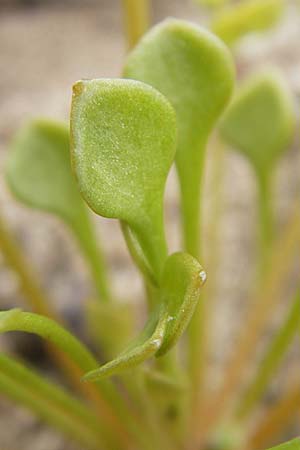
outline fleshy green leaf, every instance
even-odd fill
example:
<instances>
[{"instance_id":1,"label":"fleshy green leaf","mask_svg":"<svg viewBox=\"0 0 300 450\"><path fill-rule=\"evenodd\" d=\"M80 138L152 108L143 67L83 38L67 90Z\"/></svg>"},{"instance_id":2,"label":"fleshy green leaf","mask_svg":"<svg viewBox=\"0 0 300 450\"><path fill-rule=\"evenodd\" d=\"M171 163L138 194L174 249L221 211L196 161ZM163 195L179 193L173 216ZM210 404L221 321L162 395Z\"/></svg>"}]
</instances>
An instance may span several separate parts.
<instances>
[{"instance_id":1,"label":"fleshy green leaf","mask_svg":"<svg viewBox=\"0 0 300 450\"><path fill-rule=\"evenodd\" d=\"M201 289L206 279L206 275L199 263L191 256L185 253L175 253L167 258L161 281L161 287L159 293L159 304L157 308L150 317L144 329L138 338L119 356L98 369L87 373L83 380L94 380L116 374L123 370L132 368L140 364L154 355L161 356L173 347L185 330L191 318L199 300Z\"/></svg>"},{"instance_id":2,"label":"fleshy green leaf","mask_svg":"<svg viewBox=\"0 0 300 450\"><path fill-rule=\"evenodd\" d=\"M173 105L177 113L179 137L176 159L182 194L183 217L185 232L186 250L194 256L198 256L199 208L200 187L203 168L204 151L207 139L216 121L226 105L232 92L234 75L233 62L228 50L222 42L208 31L188 22L173 19L169 19L156 26L148 33L142 39L133 51L129 54L124 71L125 77L143 81L153 86L165 95Z\"/></svg>"},{"instance_id":3,"label":"fleshy green leaf","mask_svg":"<svg viewBox=\"0 0 300 450\"><path fill-rule=\"evenodd\" d=\"M105 217L118 219L128 225L136 238L157 280L158 280L166 257L166 247L163 223L163 196L167 176L174 158L176 137L176 123L175 114L170 104L161 94L149 86L139 82L119 79L100 79L88 81L81 81L75 84L74 89L71 118L72 130L72 157L81 193L88 204L96 213Z\"/></svg>"},{"instance_id":4,"label":"fleshy green leaf","mask_svg":"<svg viewBox=\"0 0 300 450\"><path fill-rule=\"evenodd\" d=\"M247 33L263 31L275 25L282 15L284 8L285 0L248 0L235 5L235 4L220 12L211 25L212 31L228 44L233 44Z\"/></svg>"},{"instance_id":5,"label":"fleshy green leaf","mask_svg":"<svg viewBox=\"0 0 300 450\"><path fill-rule=\"evenodd\" d=\"M221 122L220 127L222 137L231 145L236 149L244 153L249 159L257 171L262 172L269 171L278 159L287 148L291 140L293 133L295 120L294 115L293 100L288 88L281 75L276 70L269 70L253 76L246 80L238 90L231 104L227 110Z\"/></svg>"},{"instance_id":6,"label":"fleshy green leaf","mask_svg":"<svg viewBox=\"0 0 300 450\"><path fill-rule=\"evenodd\" d=\"M101 298L106 299L110 296L106 280L104 262L98 247L87 209L81 197L73 174L71 170L70 155L70 140L68 127L63 124L47 120L34 120L23 127L13 140L8 158L6 170L6 179L11 190L18 200L31 207L54 214L65 221L75 235L90 265L94 278L96 287Z\"/></svg>"}]
</instances>

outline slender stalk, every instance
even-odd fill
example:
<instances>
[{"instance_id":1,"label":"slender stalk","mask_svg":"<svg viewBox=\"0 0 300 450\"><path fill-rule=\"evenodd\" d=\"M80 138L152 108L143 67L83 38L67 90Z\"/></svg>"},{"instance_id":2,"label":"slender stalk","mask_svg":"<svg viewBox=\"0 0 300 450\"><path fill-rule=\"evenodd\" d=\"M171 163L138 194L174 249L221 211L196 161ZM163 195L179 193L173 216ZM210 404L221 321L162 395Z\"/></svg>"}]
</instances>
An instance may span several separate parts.
<instances>
[{"instance_id":1,"label":"slender stalk","mask_svg":"<svg viewBox=\"0 0 300 450\"><path fill-rule=\"evenodd\" d=\"M283 393L281 399L273 406L266 411L265 412L262 419L251 434L245 447L245 450L248 450L256 448L263 448L271 442L275 440L277 436L281 435L295 417L300 408L300 383L295 383L297 384Z\"/></svg>"},{"instance_id":2,"label":"slender stalk","mask_svg":"<svg viewBox=\"0 0 300 450\"><path fill-rule=\"evenodd\" d=\"M205 389L208 373L208 362L210 358L211 349L210 345L211 341L211 333L213 329L213 321L215 302L214 302L217 286L217 275L220 257L219 235L220 231L220 223L223 198L223 184L225 160L225 146L216 134L212 143L212 164L211 177L209 185L209 191L211 194L211 209L209 218L209 222L206 227L207 231L206 238L207 244L207 248L203 248L206 255L206 260L205 264L209 278L203 297L203 309L205 309L203 324L203 342L202 371L203 389ZM199 400L198 408L201 409L201 404L204 400L204 395Z\"/></svg>"},{"instance_id":3,"label":"slender stalk","mask_svg":"<svg viewBox=\"0 0 300 450\"><path fill-rule=\"evenodd\" d=\"M122 0L123 4L124 16L124 23L126 31L128 47L130 49L135 46L135 45L146 31L148 29L150 21L150 0Z\"/></svg>"},{"instance_id":4,"label":"slender stalk","mask_svg":"<svg viewBox=\"0 0 300 450\"><path fill-rule=\"evenodd\" d=\"M179 161L177 163L178 171L181 171L180 178L180 185L181 201L183 238L185 250L199 260L202 255L202 251L200 239L202 223L201 216L201 201L203 186L203 176L205 156L206 140L200 142L190 142L191 147L197 145L198 152L195 152L194 161L189 161L189 165L187 168L186 163L181 165ZM197 415L198 406L203 393L203 362L205 331L205 308L202 296L196 308L192 319L188 329L188 371L190 380L191 420Z\"/></svg>"},{"instance_id":5,"label":"slender stalk","mask_svg":"<svg viewBox=\"0 0 300 450\"><path fill-rule=\"evenodd\" d=\"M53 385L3 354L0 354L0 390L10 398L24 405L44 420L62 431L88 448L95 449L99 449L103 448L103 440L97 419L86 407L61 389Z\"/></svg>"},{"instance_id":6,"label":"slender stalk","mask_svg":"<svg viewBox=\"0 0 300 450\"><path fill-rule=\"evenodd\" d=\"M259 264L260 268L259 273L261 277L266 271L268 264L271 252L273 242L274 238L274 216L272 203L272 199L271 188L272 185L271 170L268 174L265 170L258 178L259 193L258 194L259 216L260 227Z\"/></svg>"},{"instance_id":7,"label":"slender stalk","mask_svg":"<svg viewBox=\"0 0 300 450\"><path fill-rule=\"evenodd\" d=\"M258 369L251 384L250 385L243 396L237 411L238 418L243 420L247 418L251 413L274 375L276 369L279 365L285 355L287 350L293 339L298 332L300 323L300 294L297 294L287 318L271 342L262 360L259 364Z\"/></svg>"},{"instance_id":8,"label":"slender stalk","mask_svg":"<svg viewBox=\"0 0 300 450\"><path fill-rule=\"evenodd\" d=\"M283 235L283 239L279 242L274 252L274 258L272 258L272 264L260 290L256 298L250 303L251 308L248 314L248 321L243 326L242 334L238 342L238 346L228 364L228 368L222 384L212 400L205 403L198 417L198 422L200 425L197 431L198 438L202 442L214 426L226 411L230 403L234 399L243 378L244 371L249 367L248 362L259 341L261 333L272 312L278 303L280 296L280 289L289 272L293 261L293 257L297 250L297 243L299 242L300 218L297 208L296 211L287 227L286 231Z\"/></svg>"}]
</instances>

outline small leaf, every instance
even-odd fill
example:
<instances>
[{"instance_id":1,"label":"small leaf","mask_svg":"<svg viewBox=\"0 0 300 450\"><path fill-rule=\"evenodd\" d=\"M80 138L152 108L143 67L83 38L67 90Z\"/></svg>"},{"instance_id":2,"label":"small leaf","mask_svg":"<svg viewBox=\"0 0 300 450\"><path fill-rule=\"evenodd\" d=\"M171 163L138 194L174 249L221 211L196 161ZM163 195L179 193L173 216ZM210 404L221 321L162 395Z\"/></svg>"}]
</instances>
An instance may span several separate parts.
<instances>
[{"instance_id":1,"label":"small leaf","mask_svg":"<svg viewBox=\"0 0 300 450\"><path fill-rule=\"evenodd\" d=\"M73 162L81 192L85 200L96 213L105 217L119 219L127 224L136 237L157 279L159 278L167 254L163 223L163 196L167 176L174 158L176 134L176 124L175 113L166 99L151 87L139 82L117 79L100 79L75 83L71 119L72 126Z\"/></svg>"},{"instance_id":2,"label":"small leaf","mask_svg":"<svg viewBox=\"0 0 300 450\"><path fill-rule=\"evenodd\" d=\"M246 80L237 92L235 97L226 112L220 124L220 129L222 137L232 146L246 155L259 173L263 173L270 170L278 159L287 148L291 140L294 129L295 117L292 97L286 84L279 73L274 70L269 70L253 76Z\"/></svg>"},{"instance_id":3,"label":"small leaf","mask_svg":"<svg viewBox=\"0 0 300 450\"><path fill-rule=\"evenodd\" d=\"M198 236L200 225L199 215L200 187L204 162L204 152L207 139L219 116L230 98L233 87L234 71L232 58L228 50L222 42L211 33L191 23L173 19L169 19L156 26L145 35L133 51L129 54L124 71L125 77L139 80L151 85L164 94L173 105L176 111L178 120L179 140L176 156L176 163L181 187L182 197L183 219L185 231L186 249L189 253L197 257L198 253Z\"/></svg>"},{"instance_id":4,"label":"small leaf","mask_svg":"<svg viewBox=\"0 0 300 450\"><path fill-rule=\"evenodd\" d=\"M285 0L247 0L236 5L233 5L221 11L214 20L211 26L212 31L218 35L222 40L231 45L233 44L246 34L250 33L263 31L275 25L283 14Z\"/></svg>"},{"instance_id":5,"label":"small leaf","mask_svg":"<svg viewBox=\"0 0 300 450\"><path fill-rule=\"evenodd\" d=\"M176 253L168 257L166 261L161 280L161 287L159 292L160 300L158 307L154 310L141 334L120 356L101 367L86 374L84 378L85 381L91 381L116 374L123 370L132 368L140 364L146 360L154 356L162 356L175 345L185 330L192 316L200 297L201 289L206 279L206 275L202 268L195 258L185 253Z\"/></svg>"},{"instance_id":6,"label":"small leaf","mask_svg":"<svg viewBox=\"0 0 300 450\"><path fill-rule=\"evenodd\" d=\"M106 277L104 261L98 245L86 206L81 197L73 174L71 170L70 153L70 140L68 127L63 124L48 120L35 120L30 122L21 129L13 141L7 162L6 173L7 182L11 190L17 199L31 207L54 214L67 223L75 235L90 266L99 295L103 299L108 300L110 295Z\"/></svg>"},{"instance_id":7,"label":"small leaf","mask_svg":"<svg viewBox=\"0 0 300 450\"><path fill-rule=\"evenodd\" d=\"M8 158L6 172L8 184L15 196L21 201L31 207L43 210L57 215L71 225L82 215L86 214L85 208L80 196L73 176L71 172L69 132L68 128L62 124L45 120L36 120L29 123L22 128L13 140Z\"/></svg>"}]
</instances>

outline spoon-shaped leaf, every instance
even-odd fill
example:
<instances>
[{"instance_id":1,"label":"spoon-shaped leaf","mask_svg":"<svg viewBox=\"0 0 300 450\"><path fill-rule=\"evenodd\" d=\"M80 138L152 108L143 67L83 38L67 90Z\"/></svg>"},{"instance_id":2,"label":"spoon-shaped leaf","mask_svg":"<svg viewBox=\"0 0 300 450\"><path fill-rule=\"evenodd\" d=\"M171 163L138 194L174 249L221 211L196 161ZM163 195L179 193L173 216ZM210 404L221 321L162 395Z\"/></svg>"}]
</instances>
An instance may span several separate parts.
<instances>
[{"instance_id":1,"label":"spoon-shaped leaf","mask_svg":"<svg viewBox=\"0 0 300 450\"><path fill-rule=\"evenodd\" d=\"M7 163L6 172L7 183L17 199L31 207L54 214L66 222L76 236L91 267L99 294L104 299L108 299L109 295L105 274L105 269L102 256L97 250L97 245L87 208L82 200L71 170L70 157L70 141L68 128L63 124L47 120L34 120L23 127L16 136L12 143Z\"/></svg>"},{"instance_id":2,"label":"spoon-shaped leaf","mask_svg":"<svg viewBox=\"0 0 300 450\"><path fill-rule=\"evenodd\" d=\"M232 45L242 37L248 33L255 32L261 32L275 25L282 15L285 4L285 0L247 0L235 6L235 4L220 12L211 24L212 31L228 44Z\"/></svg>"},{"instance_id":3,"label":"spoon-shaped leaf","mask_svg":"<svg viewBox=\"0 0 300 450\"><path fill-rule=\"evenodd\" d=\"M181 188L184 232L186 250L194 256L198 256L199 210L200 185L204 162L204 151L207 139L216 121L230 97L233 86L233 65L231 57L227 49L221 41L209 32L193 24L179 20L171 19L163 22L146 34L128 57L124 72L126 77L141 80L155 87L169 99L175 108L178 120L179 140L176 157L176 161Z\"/></svg>"},{"instance_id":4,"label":"spoon-shaped leaf","mask_svg":"<svg viewBox=\"0 0 300 450\"><path fill-rule=\"evenodd\" d=\"M293 100L288 88L280 74L272 69L251 77L241 86L223 118L220 125L221 136L232 146L243 153L248 158L255 170L259 184L259 198L262 246L262 264L265 265L265 259L272 240L273 230L273 213L271 205L271 178L274 171L275 164L286 149L293 135L295 119L294 115Z\"/></svg>"},{"instance_id":5,"label":"spoon-shaped leaf","mask_svg":"<svg viewBox=\"0 0 300 450\"><path fill-rule=\"evenodd\" d=\"M75 84L74 89L71 118L73 147L72 152L73 163L82 195L91 208L97 213L105 217L118 219L129 226L137 240L157 280L158 280L167 254L163 223L163 194L167 176L174 158L176 134L176 118L172 107L162 95L151 87L139 82L119 79L99 79L88 81L81 81Z\"/></svg>"},{"instance_id":6,"label":"spoon-shaped leaf","mask_svg":"<svg viewBox=\"0 0 300 450\"><path fill-rule=\"evenodd\" d=\"M120 356L97 369L86 374L83 380L90 381L116 374L123 370L133 368L153 356L162 356L176 344L178 340L185 330L191 318L199 300L201 289L206 279L206 275L202 268L195 258L185 253L175 253L167 258L161 280L161 286L159 292L159 304L150 317L144 329L139 336Z\"/></svg>"},{"instance_id":7,"label":"spoon-shaped leaf","mask_svg":"<svg viewBox=\"0 0 300 450\"><path fill-rule=\"evenodd\" d=\"M258 172L265 172L271 169L290 143L294 128L294 113L293 100L290 91L282 77L276 70L269 70L253 76L246 80L243 85L239 88L231 104L228 108L221 122L220 127L222 137L233 146L245 154Z\"/></svg>"}]
</instances>

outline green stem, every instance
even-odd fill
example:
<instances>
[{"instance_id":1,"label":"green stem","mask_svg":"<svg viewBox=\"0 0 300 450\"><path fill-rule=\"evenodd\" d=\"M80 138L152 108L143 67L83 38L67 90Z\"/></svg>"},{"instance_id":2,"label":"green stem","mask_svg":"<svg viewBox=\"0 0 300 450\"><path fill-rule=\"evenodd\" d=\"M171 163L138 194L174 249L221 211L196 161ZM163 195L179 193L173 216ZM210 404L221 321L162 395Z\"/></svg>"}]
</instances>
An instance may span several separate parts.
<instances>
[{"instance_id":1,"label":"green stem","mask_svg":"<svg viewBox=\"0 0 300 450\"><path fill-rule=\"evenodd\" d=\"M299 329L300 319L300 294L298 293L294 301L288 316L278 332L271 342L260 364L252 382L243 396L237 411L237 417L242 420L246 419L253 410L274 375L276 369L279 365L285 355L288 348Z\"/></svg>"},{"instance_id":2,"label":"green stem","mask_svg":"<svg viewBox=\"0 0 300 450\"><path fill-rule=\"evenodd\" d=\"M61 326L54 321L46 317L33 313L23 312L17 308L9 311L0 312L0 333L14 331L21 331L36 334L42 338L46 339L56 346L65 353L81 368L83 372L87 372L98 365L96 360L86 347L75 337Z\"/></svg>"},{"instance_id":3,"label":"green stem","mask_svg":"<svg viewBox=\"0 0 300 450\"><path fill-rule=\"evenodd\" d=\"M88 215L83 223L82 217L78 223L72 225L73 230L77 238L86 260L89 265L99 299L107 302L111 301L112 297L108 281L107 271L103 254L99 246L98 240L95 235L95 231L90 221Z\"/></svg>"},{"instance_id":4,"label":"green stem","mask_svg":"<svg viewBox=\"0 0 300 450\"><path fill-rule=\"evenodd\" d=\"M121 224L125 239L132 257L138 267L144 275L147 281L154 286L159 286L161 276L168 253L164 227L163 212L163 204L155 204L152 209L147 209L147 219L134 227L124 223Z\"/></svg>"},{"instance_id":5,"label":"green stem","mask_svg":"<svg viewBox=\"0 0 300 450\"><path fill-rule=\"evenodd\" d=\"M271 189L272 183L271 172L268 173L264 172L258 176L259 193L258 198L259 211L260 231L260 275L262 275L266 270L268 263L274 238L274 217L272 203L272 198Z\"/></svg>"},{"instance_id":6,"label":"green stem","mask_svg":"<svg viewBox=\"0 0 300 450\"><path fill-rule=\"evenodd\" d=\"M150 7L149 0L123 0L124 19L127 37L128 46L130 50L135 45L146 31L148 29L150 20Z\"/></svg>"},{"instance_id":7,"label":"green stem","mask_svg":"<svg viewBox=\"0 0 300 450\"><path fill-rule=\"evenodd\" d=\"M202 253L200 241L201 228L202 224L201 215L201 200L203 177L205 158L206 138L201 142L191 142L189 146L197 146L198 151L193 153L193 159L187 162L183 154L183 161L177 160L177 166L179 175L181 196L182 220L184 246L186 251L198 259ZM188 330L188 368L191 387L191 402L192 416L194 416L195 410L198 406L201 393L203 365L204 339L205 314L202 298L196 308Z\"/></svg>"},{"instance_id":8,"label":"green stem","mask_svg":"<svg viewBox=\"0 0 300 450\"><path fill-rule=\"evenodd\" d=\"M77 400L73 398L61 389L45 381L39 376L33 373L18 363L6 356L0 353L0 390L12 399L24 405L48 423L59 429L86 447L92 449L101 449L103 440L101 435L97 418L82 404Z\"/></svg>"}]
</instances>

